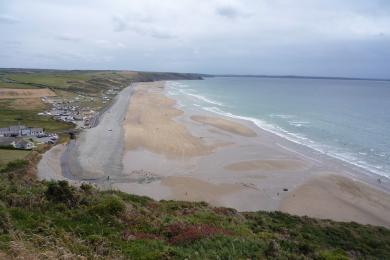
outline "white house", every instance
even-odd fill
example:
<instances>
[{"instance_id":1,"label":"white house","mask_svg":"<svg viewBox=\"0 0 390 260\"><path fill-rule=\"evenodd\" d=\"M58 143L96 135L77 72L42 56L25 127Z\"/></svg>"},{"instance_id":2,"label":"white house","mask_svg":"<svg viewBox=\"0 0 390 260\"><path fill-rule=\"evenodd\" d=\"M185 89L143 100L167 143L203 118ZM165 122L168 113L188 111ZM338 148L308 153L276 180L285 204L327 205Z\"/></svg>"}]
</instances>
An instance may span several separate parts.
<instances>
[{"instance_id":1,"label":"white house","mask_svg":"<svg viewBox=\"0 0 390 260\"><path fill-rule=\"evenodd\" d=\"M25 140L23 139L17 139L13 144L14 147L18 149L32 149L33 147L33 143Z\"/></svg>"}]
</instances>

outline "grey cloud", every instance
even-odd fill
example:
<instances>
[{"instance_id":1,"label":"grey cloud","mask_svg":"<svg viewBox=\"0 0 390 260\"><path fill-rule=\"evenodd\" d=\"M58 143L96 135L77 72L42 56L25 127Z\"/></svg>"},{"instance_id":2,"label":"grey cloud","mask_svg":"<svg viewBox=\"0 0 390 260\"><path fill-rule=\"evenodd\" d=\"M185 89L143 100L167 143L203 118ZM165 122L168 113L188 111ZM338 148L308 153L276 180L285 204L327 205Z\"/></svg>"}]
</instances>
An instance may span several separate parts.
<instances>
[{"instance_id":1,"label":"grey cloud","mask_svg":"<svg viewBox=\"0 0 390 260\"><path fill-rule=\"evenodd\" d=\"M150 20L148 20L142 19L140 22L136 21L128 21L123 18L118 16L114 16L112 19L114 27L114 31L117 32L131 31L135 32L140 35L154 37L152 38L163 39L169 39L177 37L173 34L165 30L157 28L153 25Z\"/></svg>"},{"instance_id":2,"label":"grey cloud","mask_svg":"<svg viewBox=\"0 0 390 260\"><path fill-rule=\"evenodd\" d=\"M176 38L176 36L170 33L162 31L156 30L150 30L147 34L154 38L161 39L169 39Z\"/></svg>"},{"instance_id":3,"label":"grey cloud","mask_svg":"<svg viewBox=\"0 0 390 260\"><path fill-rule=\"evenodd\" d=\"M315 1L273 0L212 0L208 1L190 0L175 0L159 1L155 0L129 1L90 0L80 1L24 0L0 1L0 22L1 32L4 37L0 39L0 67L42 67L100 69L120 69L186 71L212 73L273 74L342 74L363 77L390 77L388 69L390 65L390 24L390 0L319 0Z\"/></svg>"},{"instance_id":4,"label":"grey cloud","mask_svg":"<svg viewBox=\"0 0 390 260\"><path fill-rule=\"evenodd\" d=\"M115 33L116 32L120 32L125 31L129 29L127 22L121 17L117 16L113 16L112 19L113 24Z\"/></svg>"},{"instance_id":5,"label":"grey cloud","mask_svg":"<svg viewBox=\"0 0 390 260\"><path fill-rule=\"evenodd\" d=\"M238 8L233 6L227 5L223 6L218 6L215 10L215 11L217 15L231 19L234 19L240 17L245 17L246 15Z\"/></svg>"},{"instance_id":6,"label":"grey cloud","mask_svg":"<svg viewBox=\"0 0 390 260\"><path fill-rule=\"evenodd\" d=\"M59 35L55 36L55 39L67 42L79 42L83 39L81 37L70 35Z\"/></svg>"}]
</instances>

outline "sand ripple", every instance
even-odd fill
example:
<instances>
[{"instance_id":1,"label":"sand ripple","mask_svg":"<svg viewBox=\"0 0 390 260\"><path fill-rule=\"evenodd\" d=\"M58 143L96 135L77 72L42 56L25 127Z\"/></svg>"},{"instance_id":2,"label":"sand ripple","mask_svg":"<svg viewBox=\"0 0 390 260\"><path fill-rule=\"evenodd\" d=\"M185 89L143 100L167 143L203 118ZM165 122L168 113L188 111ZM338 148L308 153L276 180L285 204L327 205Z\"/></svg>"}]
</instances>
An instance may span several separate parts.
<instances>
[{"instance_id":1,"label":"sand ripple","mask_svg":"<svg viewBox=\"0 0 390 260\"><path fill-rule=\"evenodd\" d=\"M255 132L251 129L243 125L230 120L223 119L223 118L207 116L203 116L193 115L195 116L191 116L191 119L199 123L206 124L231 133L236 134L243 136L249 137L253 137L257 136L256 132Z\"/></svg>"},{"instance_id":2,"label":"sand ripple","mask_svg":"<svg viewBox=\"0 0 390 260\"><path fill-rule=\"evenodd\" d=\"M176 102L163 94L163 82L160 83L146 83L140 84L135 88L129 105L127 117L124 123L126 147L129 150L144 148L152 152L165 155L170 158L175 157L183 157L204 155L210 153L214 147L206 145L202 142L201 138L193 136L184 125L180 124L173 119L184 112L173 107Z\"/></svg>"},{"instance_id":3,"label":"sand ripple","mask_svg":"<svg viewBox=\"0 0 390 260\"><path fill-rule=\"evenodd\" d=\"M257 160L243 161L235 163L230 164L224 167L225 169L233 171L252 171L256 170L269 171L284 171L288 170L291 171L303 169L305 165L304 162L296 160L279 159L273 159L271 160Z\"/></svg>"}]
</instances>

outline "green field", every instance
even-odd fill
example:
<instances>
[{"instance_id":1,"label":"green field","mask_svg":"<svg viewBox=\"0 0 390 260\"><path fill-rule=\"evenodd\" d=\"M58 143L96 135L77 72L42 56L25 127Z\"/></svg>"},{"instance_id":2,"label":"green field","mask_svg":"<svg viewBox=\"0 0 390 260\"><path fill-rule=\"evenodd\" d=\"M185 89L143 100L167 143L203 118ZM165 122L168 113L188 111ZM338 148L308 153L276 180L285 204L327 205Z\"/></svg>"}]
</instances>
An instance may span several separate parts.
<instances>
[{"instance_id":1,"label":"green field","mask_svg":"<svg viewBox=\"0 0 390 260\"><path fill-rule=\"evenodd\" d=\"M61 90L80 93L86 93L90 95L98 94L105 90L115 87L122 87L126 86L136 79L138 74L134 73L103 71L47 71L43 70L35 71L24 70L16 71L9 71L5 70L0 75L0 86L11 88L21 88L25 85L25 88L49 88L53 90Z\"/></svg>"},{"instance_id":2,"label":"green field","mask_svg":"<svg viewBox=\"0 0 390 260\"><path fill-rule=\"evenodd\" d=\"M0 104L0 127L7 127L12 125L16 125L20 124L32 127L40 127L44 128L49 132L55 132L68 130L74 127L72 124L62 122L52 119L51 117L38 115L39 112L42 112L39 110L26 110L12 109L7 106L7 102L3 101Z\"/></svg>"},{"instance_id":3,"label":"green field","mask_svg":"<svg viewBox=\"0 0 390 260\"><path fill-rule=\"evenodd\" d=\"M1 82L0 80L0 88L8 88L19 89L34 88L38 88L27 84L11 83Z\"/></svg>"},{"instance_id":4,"label":"green field","mask_svg":"<svg viewBox=\"0 0 390 260\"><path fill-rule=\"evenodd\" d=\"M3 149L0 148L0 170L5 167L7 163L20 159L24 159L29 153L30 155L30 151L19 150Z\"/></svg>"}]
</instances>

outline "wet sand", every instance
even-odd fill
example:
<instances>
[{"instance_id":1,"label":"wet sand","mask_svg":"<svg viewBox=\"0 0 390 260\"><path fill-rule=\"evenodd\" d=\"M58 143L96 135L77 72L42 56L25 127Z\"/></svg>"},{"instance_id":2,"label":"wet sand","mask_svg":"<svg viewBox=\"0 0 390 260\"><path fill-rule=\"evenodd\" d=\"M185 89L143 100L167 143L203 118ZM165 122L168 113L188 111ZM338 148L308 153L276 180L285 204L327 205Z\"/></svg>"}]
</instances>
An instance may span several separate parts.
<instances>
[{"instance_id":1,"label":"wet sand","mask_svg":"<svg viewBox=\"0 0 390 260\"><path fill-rule=\"evenodd\" d=\"M256 132L249 128L241 124L221 118L209 116L205 116L193 115L191 119L197 122L213 126L221 130L223 130L231 133L240 135L248 137L253 137L257 135Z\"/></svg>"},{"instance_id":2,"label":"wet sand","mask_svg":"<svg viewBox=\"0 0 390 260\"><path fill-rule=\"evenodd\" d=\"M296 160L276 160L272 159L274 160L261 160L243 161L231 164L225 166L225 169L233 171L257 171L255 170L264 171L279 171L288 170L292 171L297 170L302 170L304 167L304 163L300 161Z\"/></svg>"},{"instance_id":3,"label":"wet sand","mask_svg":"<svg viewBox=\"0 0 390 260\"><path fill-rule=\"evenodd\" d=\"M134 175L133 172L143 170L156 177L150 182L124 183L113 185L117 188L127 192L150 196L156 199L168 199L206 201L214 205L232 207L242 211L269 210L280 210L300 215L390 226L390 222L385 220L389 213L390 206L388 193L362 183L353 182L348 176L360 174L358 170L321 155L308 151L298 145L255 127L248 122L224 118L200 111L182 111L175 106L175 100L165 96L162 83L149 83L136 86L129 106L127 118L124 123L126 148L123 161L125 174ZM356 205L356 188L361 190L358 206L345 206L340 210L341 201L346 205ZM318 180L324 180L318 187ZM341 179L344 185L339 185Z\"/></svg>"},{"instance_id":4,"label":"wet sand","mask_svg":"<svg viewBox=\"0 0 390 260\"><path fill-rule=\"evenodd\" d=\"M340 221L353 221L365 224L380 225L390 227L390 196L361 182L344 177L335 175L326 175L314 179L304 184L290 193L286 199L280 204L280 209L285 212L296 215L305 215L320 218L327 218Z\"/></svg>"},{"instance_id":5,"label":"wet sand","mask_svg":"<svg viewBox=\"0 0 390 260\"><path fill-rule=\"evenodd\" d=\"M201 110L183 111L176 106L176 100L166 96L163 82L136 84L131 95L127 92L121 93L114 105L103 117L96 130L91 129L84 132L78 142L70 161L73 168L72 172L79 180L88 179L100 184L102 188L112 188L135 194L150 196L155 199L171 199L209 202L213 205L231 207L240 211L279 210L293 214L347 221L353 221L390 227L390 218L389 183L385 182L375 187L375 180L362 170L296 144L258 128L247 121L224 118ZM367 184L353 179L367 180Z\"/></svg>"}]
</instances>

